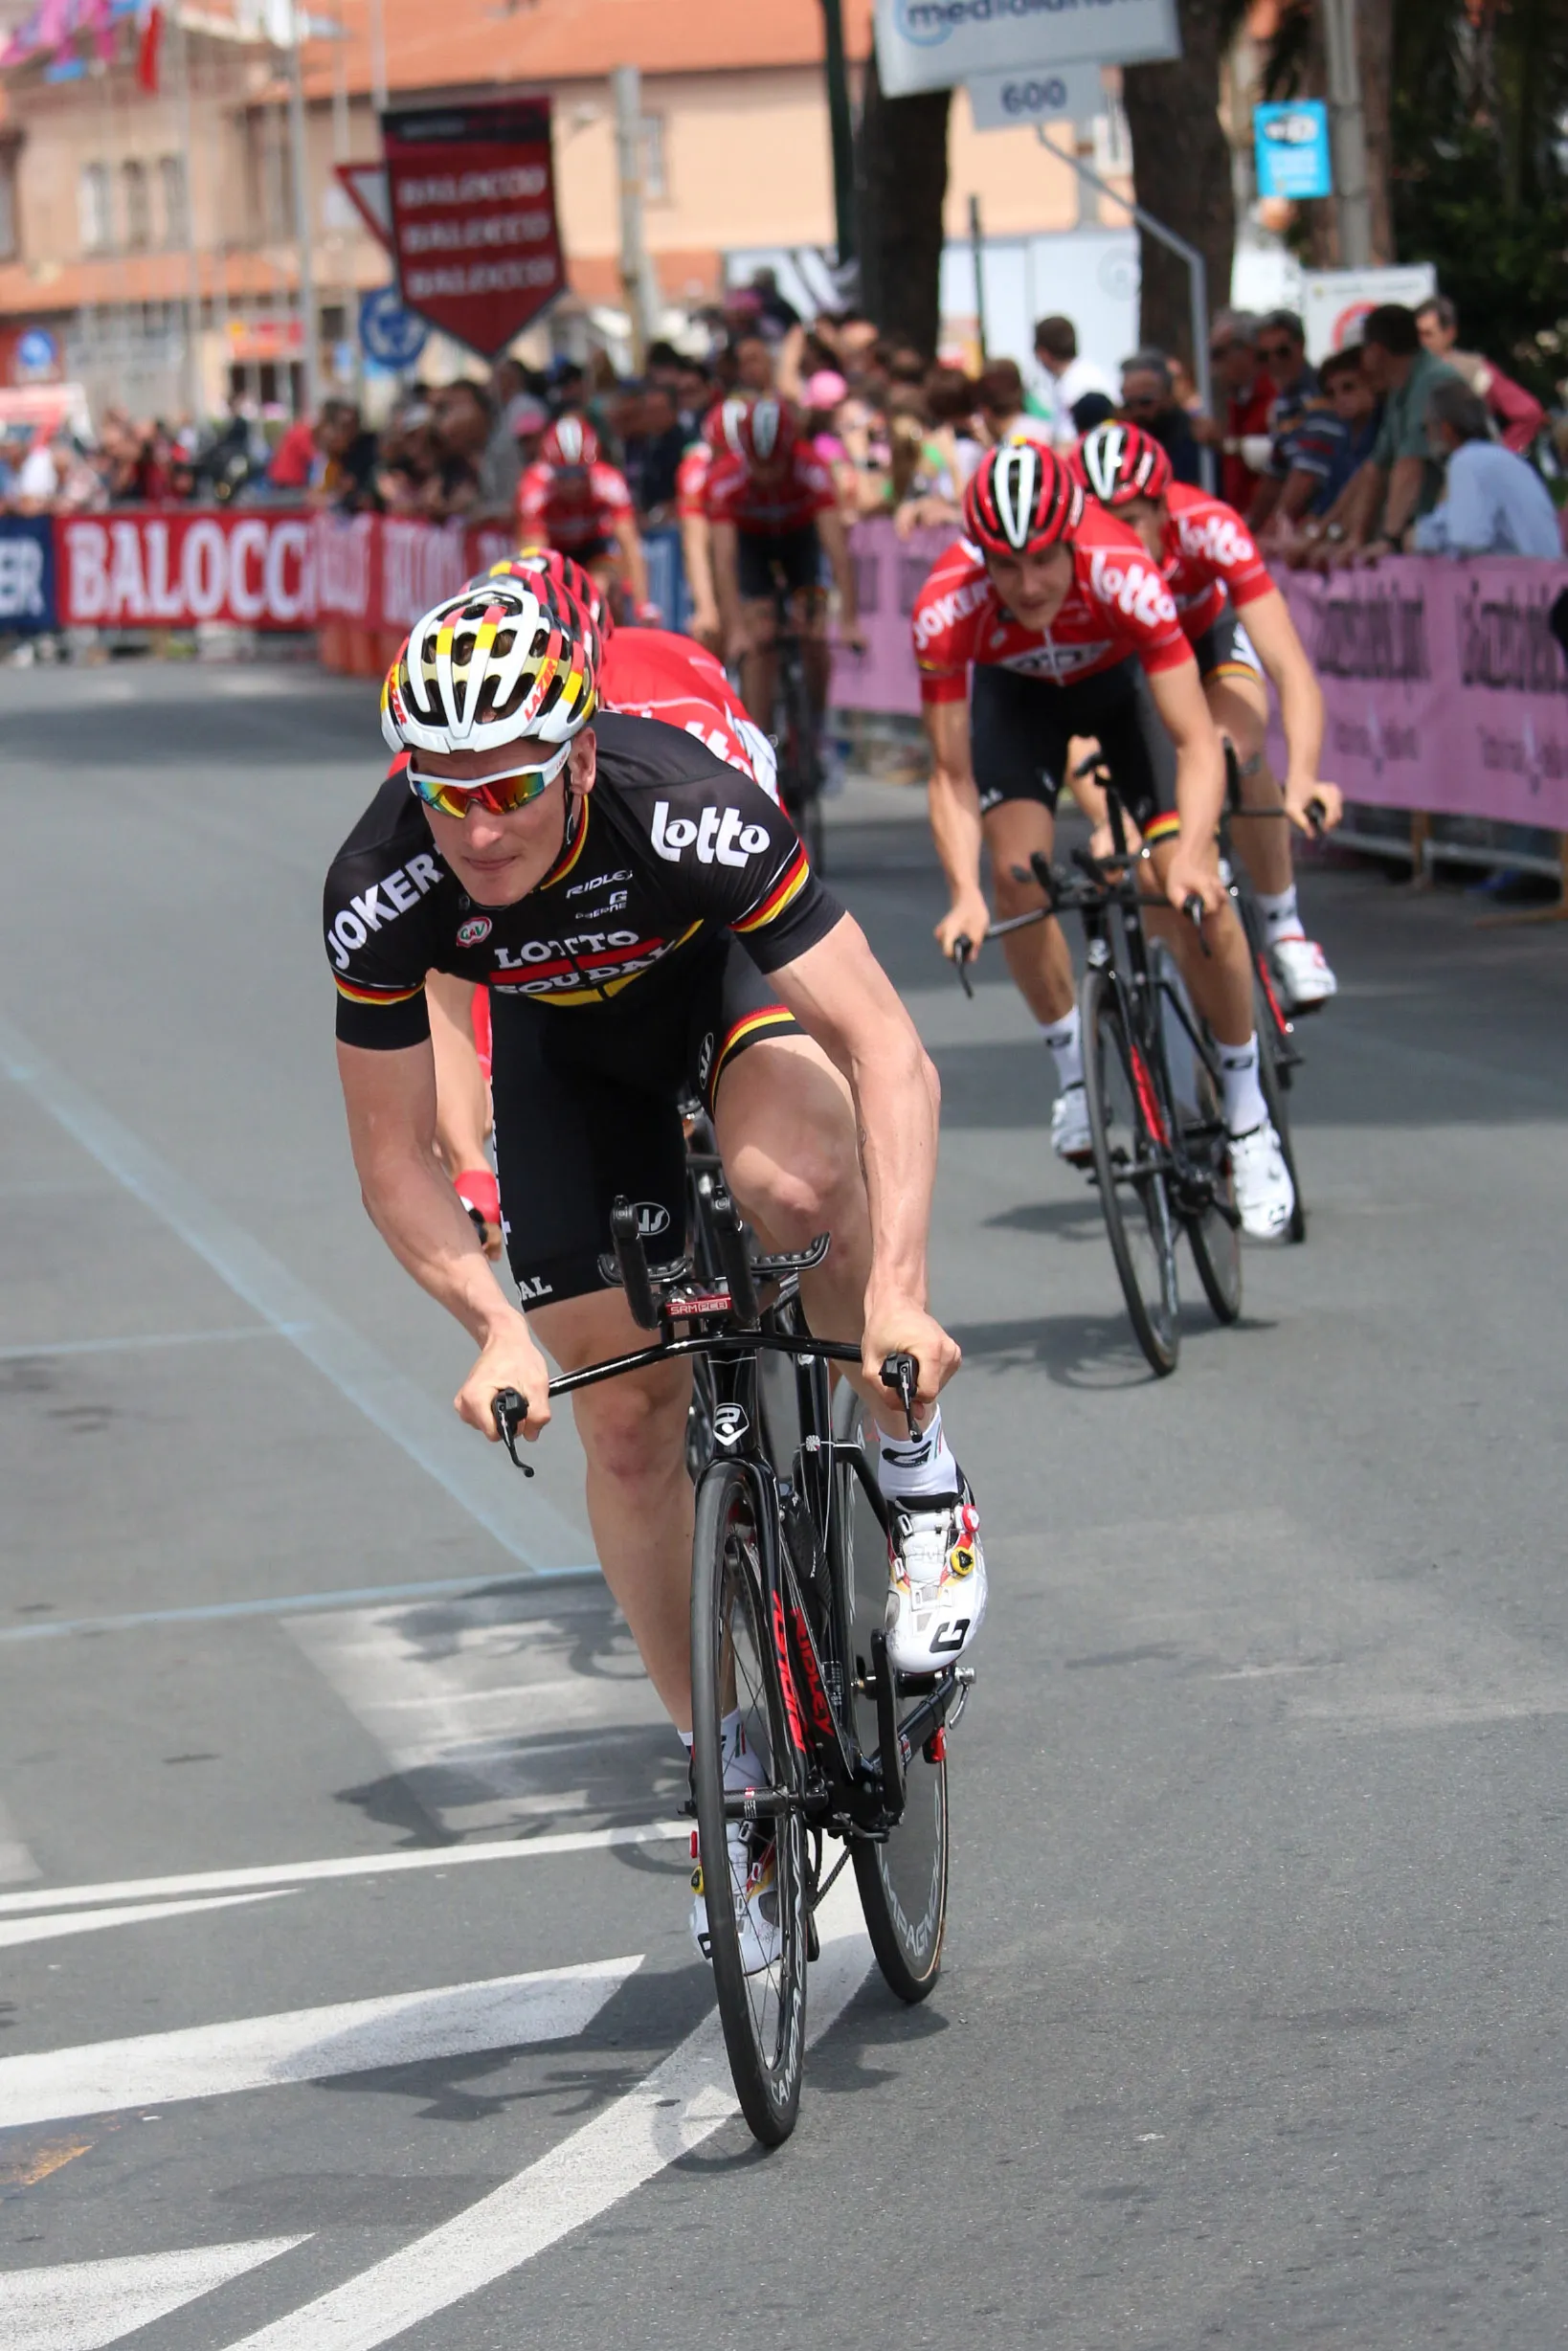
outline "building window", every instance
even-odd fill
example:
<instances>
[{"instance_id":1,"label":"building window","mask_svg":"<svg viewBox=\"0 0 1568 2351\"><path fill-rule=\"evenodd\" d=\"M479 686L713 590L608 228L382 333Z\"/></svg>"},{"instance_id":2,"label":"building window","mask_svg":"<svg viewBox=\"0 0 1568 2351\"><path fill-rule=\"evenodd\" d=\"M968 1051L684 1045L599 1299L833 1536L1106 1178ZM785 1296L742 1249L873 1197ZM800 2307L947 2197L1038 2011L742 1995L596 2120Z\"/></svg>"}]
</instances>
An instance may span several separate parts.
<instances>
[{"instance_id":1,"label":"building window","mask_svg":"<svg viewBox=\"0 0 1568 2351\"><path fill-rule=\"evenodd\" d=\"M175 155L161 158L158 168L162 222L162 243L168 248L184 247L189 240L186 168L183 157Z\"/></svg>"},{"instance_id":2,"label":"building window","mask_svg":"<svg viewBox=\"0 0 1568 2351\"><path fill-rule=\"evenodd\" d=\"M80 243L85 253L104 253L113 247L111 188L109 168L101 162L82 166L78 180L78 210Z\"/></svg>"},{"instance_id":3,"label":"building window","mask_svg":"<svg viewBox=\"0 0 1568 2351\"><path fill-rule=\"evenodd\" d=\"M148 173L145 165L136 159L123 164L122 178L124 211L125 245L130 250L146 249L151 240Z\"/></svg>"},{"instance_id":4,"label":"building window","mask_svg":"<svg viewBox=\"0 0 1568 2351\"><path fill-rule=\"evenodd\" d=\"M641 125L643 148L642 164L643 175L642 192L645 201L658 202L668 200L668 190L665 160L664 121L661 115L647 115L642 118Z\"/></svg>"}]
</instances>

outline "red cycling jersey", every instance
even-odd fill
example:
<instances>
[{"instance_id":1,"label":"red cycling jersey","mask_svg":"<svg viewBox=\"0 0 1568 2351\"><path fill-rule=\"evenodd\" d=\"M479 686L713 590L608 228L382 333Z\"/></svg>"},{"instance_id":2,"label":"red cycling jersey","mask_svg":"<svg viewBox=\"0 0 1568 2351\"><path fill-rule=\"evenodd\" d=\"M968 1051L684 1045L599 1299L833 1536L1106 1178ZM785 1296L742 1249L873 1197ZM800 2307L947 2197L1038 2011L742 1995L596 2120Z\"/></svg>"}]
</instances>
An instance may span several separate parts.
<instances>
[{"instance_id":1,"label":"red cycling jersey","mask_svg":"<svg viewBox=\"0 0 1568 2351\"><path fill-rule=\"evenodd\" d=\"M706 480L706 511L709 521L730 523L742 533L778 538L809 527L819 514L833 510L837 503L831 474L807 441L794 442L786 464L775 474L760 476L743 459L727 452L715 458Z\"/></svg>"},{"instance_id":2,"label":"red cycling jersey","mask_svg":"<svg viewBox=\"0 0 1568 2351\"><path fill-rule=\"evenodd\" d=\"M712 754L752 779L777 803L776 760L772 742L749 717L731 688L722 662L687 637L657 628L619 629L607 643L599 672L600 700L616 711L673 725L697 737Z\"/></svg>"},{"instance_id":3,"label":"red cycling jersey","mask_svg":"<svg viewBox=\"0 0 1568 2351\"><path fill-rule=\"evenodd\" d=\"M680 461L676 476L676 512L678 521L705 519L706 513L706 486L713 457L712 449L706 441L698 440L685 450Z\"/></svg>"},{"instance_id":4,"label":"red cycling jersey","mask_svg":"<svg viewBox=\"0 0 1568 2351\"><path fill-rule=\"evenodd\" d=\"M1238 611L1274 589L1273 582L1256 544L1238 511L1219 498L1188 484L1173 482L1165 493L1169 517L1162 545L1162 570L1173 593L1182 628L1194 642L1217 622L1224 609L1227 590L1231 606Z\"/></svg>"},{"instance_id":5,"label":"red cycling jersey","mask_svg":"<svg viewBox=\"0 0 1568 2351\"><path fill-rule=\"evenodd\" d=\"M1132 531L1090 501L1073 544L1074 576L1065 602L1044 631L1025 627L1010 614L991 582L979 549L961 538L937 560L916 598L911 624L923 704L963 701L970 665L998 665L1065 685L1108 670L1133 655L1152 675L1193 659L1169 588Z\"/></svg>"},{"instance_id":6,"label":"red cycling jersey","mask_svg":"<svg viewBox=\"0 0 1568 2351\"><path fill-rule=\"evenodd\" d=\"M633 510L633 501L624 479L615 467L599 461L587 468L557 468L540 459L525 469L518 491L518 519L526 535L570 554L615 537Z\"/></svg>"}]
</instances>

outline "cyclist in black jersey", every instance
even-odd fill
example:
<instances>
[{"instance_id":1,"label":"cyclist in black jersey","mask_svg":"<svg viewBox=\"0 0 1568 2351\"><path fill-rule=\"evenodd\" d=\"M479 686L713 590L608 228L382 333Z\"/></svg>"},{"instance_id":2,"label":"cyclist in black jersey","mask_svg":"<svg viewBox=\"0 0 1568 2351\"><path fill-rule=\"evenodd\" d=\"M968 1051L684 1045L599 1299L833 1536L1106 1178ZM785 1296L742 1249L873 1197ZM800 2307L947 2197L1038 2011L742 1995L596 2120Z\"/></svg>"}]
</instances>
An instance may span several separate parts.
<instances>
[{"instance_id":1,"label":"cyclist in black jersey","mask_svg":"<svg viewBox=\"0 0 1568 2351\"><path fill-rule=\"evenodd\" d=\"M928 1672L967 1647L984 1614L985 1574L974 1500L942 1433L937 1399L960 1353L926 1309L926 1243L936 1150L937 1083L907 1014L858 929L814 876L790 822L761 789L676 728L596 710L593 625L546 582L487 581L434 609L413 631L383 690L383 732L410 765L384 784L332 863L325 896L325 948L337 985L339 1059L354 1156L368 1210L405 1268L467 1328L482 1351L456 1401L460 1415L493 1441L492 1398L510 1387L528 1399L526 1434L536 1438L549 1417L541 1344L568 1370L638 1344L624 1294L599 1272L616 1194L639 1202L644 1232L679 1254L683 1208L681 1089L691 1085L710 1106L731 1192L770 1246L797 1247L826 1229L833 1249L804 1287L814 1330L862 1344L859 1385L882 1431L881 1482L894 1506L887 1630L895 1667ZM692 1512L683 1452L689 1376L678 1362L586 1389L574 1400L598 1555L661 1699L689 1737L688 1612ZM526 1315L504 1297L434 1154L435 1082L423 982L432 969L489 985L497 1152L507 1254ZM877 1374L895 1352L919 1362L919 1444ZM743 1847L730 1857L749 1903L766 1881Z\"/></svg>"}]
</instances>

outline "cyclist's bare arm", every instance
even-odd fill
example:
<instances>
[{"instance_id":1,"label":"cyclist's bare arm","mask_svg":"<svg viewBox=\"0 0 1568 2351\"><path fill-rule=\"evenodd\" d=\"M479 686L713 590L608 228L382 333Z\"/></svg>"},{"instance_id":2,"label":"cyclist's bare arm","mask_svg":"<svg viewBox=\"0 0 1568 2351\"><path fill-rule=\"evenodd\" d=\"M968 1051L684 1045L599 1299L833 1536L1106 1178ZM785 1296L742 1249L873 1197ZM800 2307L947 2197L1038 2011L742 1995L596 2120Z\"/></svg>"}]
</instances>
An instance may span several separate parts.
<instances>
[{"instance_id":1,"label":"cyclist's bare arm","mask_svg":"<svg viewBox=\"0 0 1568 2351\"><path fill-rule=\"evenodd\" d=\"M740 647L742 623L738 568L738 531L734 524L715 519L710 525L710 550L713 586L727 652L731 656Z\"/></svg>"},{"instance_id":2,"label":"cyclist's bare arm","mask_svg":"<svg viewBox=\"0 0 1568 2351\"><path fill-rule=\"evenodd\" d=\"M436 1155L436 1064L429 1041L390 1051L338 1043L337 1052L353 1158L368 1214L395 1257L424 1290L460 1323L482 1352L456 1403L459 1413L494 1442L498 1436L489 1413L489 1398L502 1387L516 1387L530 1402L528 1432L534 1435L549 1418L547 1364L534 1344L522 1312L506 1299L483 1254L474 1225L437 1166Z\"/></svg>"},{"instance_id":3,"label":"cyclist's bare arm","mask_svg":"<svg viewBox=\"0 0 1568 2351\"><path fill-rule=\"evenodd\" d=\"M616 540L624 581L636 607L639 608L647 602L648 583L646 557L635 517L628 513L618 518L616 528Z\"/></svg>"},{"instance_id":4,"label":"cyclist's bare arm","mask_svg":"<svg viewBox=\"0 0 1568 2351\"><path fill-rule=\"evenodd\" d=\"M1218 911L1226 899L1218 872L1217 834L1224 798L1224 764L1222 748L1206 702L1196 661L1187 660L1178 666L1148 674L1148 682L1160 717L1172 740L1176 755L1176 794L1180 820L1180 838L1166 872L1166 886L1173 903L1179 907L1191 894L1199 897L1208 911Z\"/></svg>"},{"instance_id":5,"label":"cyclist's bare arm","mask_svg":"<svg viewBox=\"0 0 1568 2351\"><path fill-rule=\"evenodd\" d=\"M965 936L977 948L989 929L990 914L980 884L983 829L979 798L971 765L969 708L967 699L927 704L922 715L933 755L929 787L929 812L934 842L950 888L951 907L935 930L944 954L952 955L956 938Z\"/></svg>"},{"instance_id":6,"label":"cyclist's bare arm","mask_svg":"<svg viewBox=\"0 0 1568 2351\"><path fill-rule=\"evenodd\" d=\"M886 1355L907 1351L920 1362L919 1398L928 1406L959 1364L959 1348L927 1313L927 1244L936 1163L940 1093L938 1079L905 1005L873 955L858 924L847 914L816 945L771 975L773 985L807 1032L843 1073L853 1092L869 1210L872 1262L866 1289L862 1360L873 1379Z\"/></svg>"},{"instance_id":7,"label":"cyclist's bare arm","mask_svg":"<svg viewBox=\"0 0 1568 2351\"><path fill-rule=\"evenodd\" d=\"M1314 797L1322 803L1327 823L1338 822L1343 799L1336 787L1318 780L1324 728L1324 705L1321 690L1283 596L1275 589L1246 604L1243 623L1277 694L1288 750L1288 771L1284 787L1286 806L1292 821L1304 830L1309 829L1308 805Z\"/></svg>"},{"instance_id":8,"label":"cyclist's bare arm","mask_svg":"<svg viewBox=\"0 0 1568 2351\"><path fill-rule=\"evenodd\" d=\"M862 643L858 608L857 580L843 518L837 510L822 512L818 518L818 526L821 544L829 559L839 595L839 634L846 642Z\"/></svg>"},{"instance_id":9,"label":"cyclist's bare arm","mask_svg":"<svg viewBox=\"0 0 1568 2351\"><path fill-rule=\"evenodd\" d=\"M692 604L690 630L695 638L716 650L722 642L722 626L715 591L711 555L710 527L705 516L690 515L683 517L680 524L683 559Z\"/></svg>"}]
</instances>

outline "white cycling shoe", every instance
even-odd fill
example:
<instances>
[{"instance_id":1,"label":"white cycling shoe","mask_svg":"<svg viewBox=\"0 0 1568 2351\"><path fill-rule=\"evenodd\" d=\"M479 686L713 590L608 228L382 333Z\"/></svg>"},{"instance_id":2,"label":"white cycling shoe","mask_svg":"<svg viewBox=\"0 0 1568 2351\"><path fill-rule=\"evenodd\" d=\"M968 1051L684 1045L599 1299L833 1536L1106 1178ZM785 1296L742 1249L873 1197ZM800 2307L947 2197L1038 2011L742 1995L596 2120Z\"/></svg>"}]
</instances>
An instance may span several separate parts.
<instances>
[{"instance_id":1,"label":"white cycling shoe","mask_svg":"<svg viewBox=\"0 0 1568 2351\"><path fill-rule=\"evenodd\" d=\"M1287 1012L1313 1010L1337 993L1337 980L1319 945L1300 935L1277 939L1270 948L1270 958L1283 994Z\"/></svg>"},{"instance_id":2,"label":"white cycling shoe","mask_svg":"<svg viewBox=\"0 0 1568 2351\"><path fill-rule=\"evenodd\" d=\"M1229 1154L1243 1231L1253 1240L1273 1241L1285 1237L1295 1207L1294 1190L1276 1133L1267 1120L1246 1132L1229 1137Z\"/></svg>"},{"instance_id":3,"label":"white cycling shoe","mask_svg":"<svg viewBox=\"0 0 1568 2351\"><path fill-rule=\"evenodd\" d=\"M1062 1088L1052 1106L1051 1141L1053 1152L1067 1164L1082 1166L1089 1162L1092 1153L1086 1085L1082 1081Z\"/></svg>"},{"instance_id":4,"label":"white cycling shoe","mask_svg":"<svg viewBox=\"0 0 1568 2351\"><path fill-rule=\"evenodd\" d=\"M743 1967L748 1975L760 1974L777 1963L782 1946L778 1911L774 1845L760 1824L729 1822L727 1834L729 1884L738 1925ZM691 1835L691 1931L701 1958L712 1959L703 1865L696 1829Z\"/></svg>"},{"instance_id":5,"label":"white cycling shoe","mask_svg":"<svg viewBox=\"0 0 1568 2351\"><path fill-rule=\"evenodd\" d=\"M889 1662L901 1673L926 1675L945 1669L969 1648L983 1622L987 1599L986 1568L979 1538L979 1516L966 1480L959 1493L931 1497L890 1498L889 1589L885 1625Z\"/></svg>"}]
</instances>

